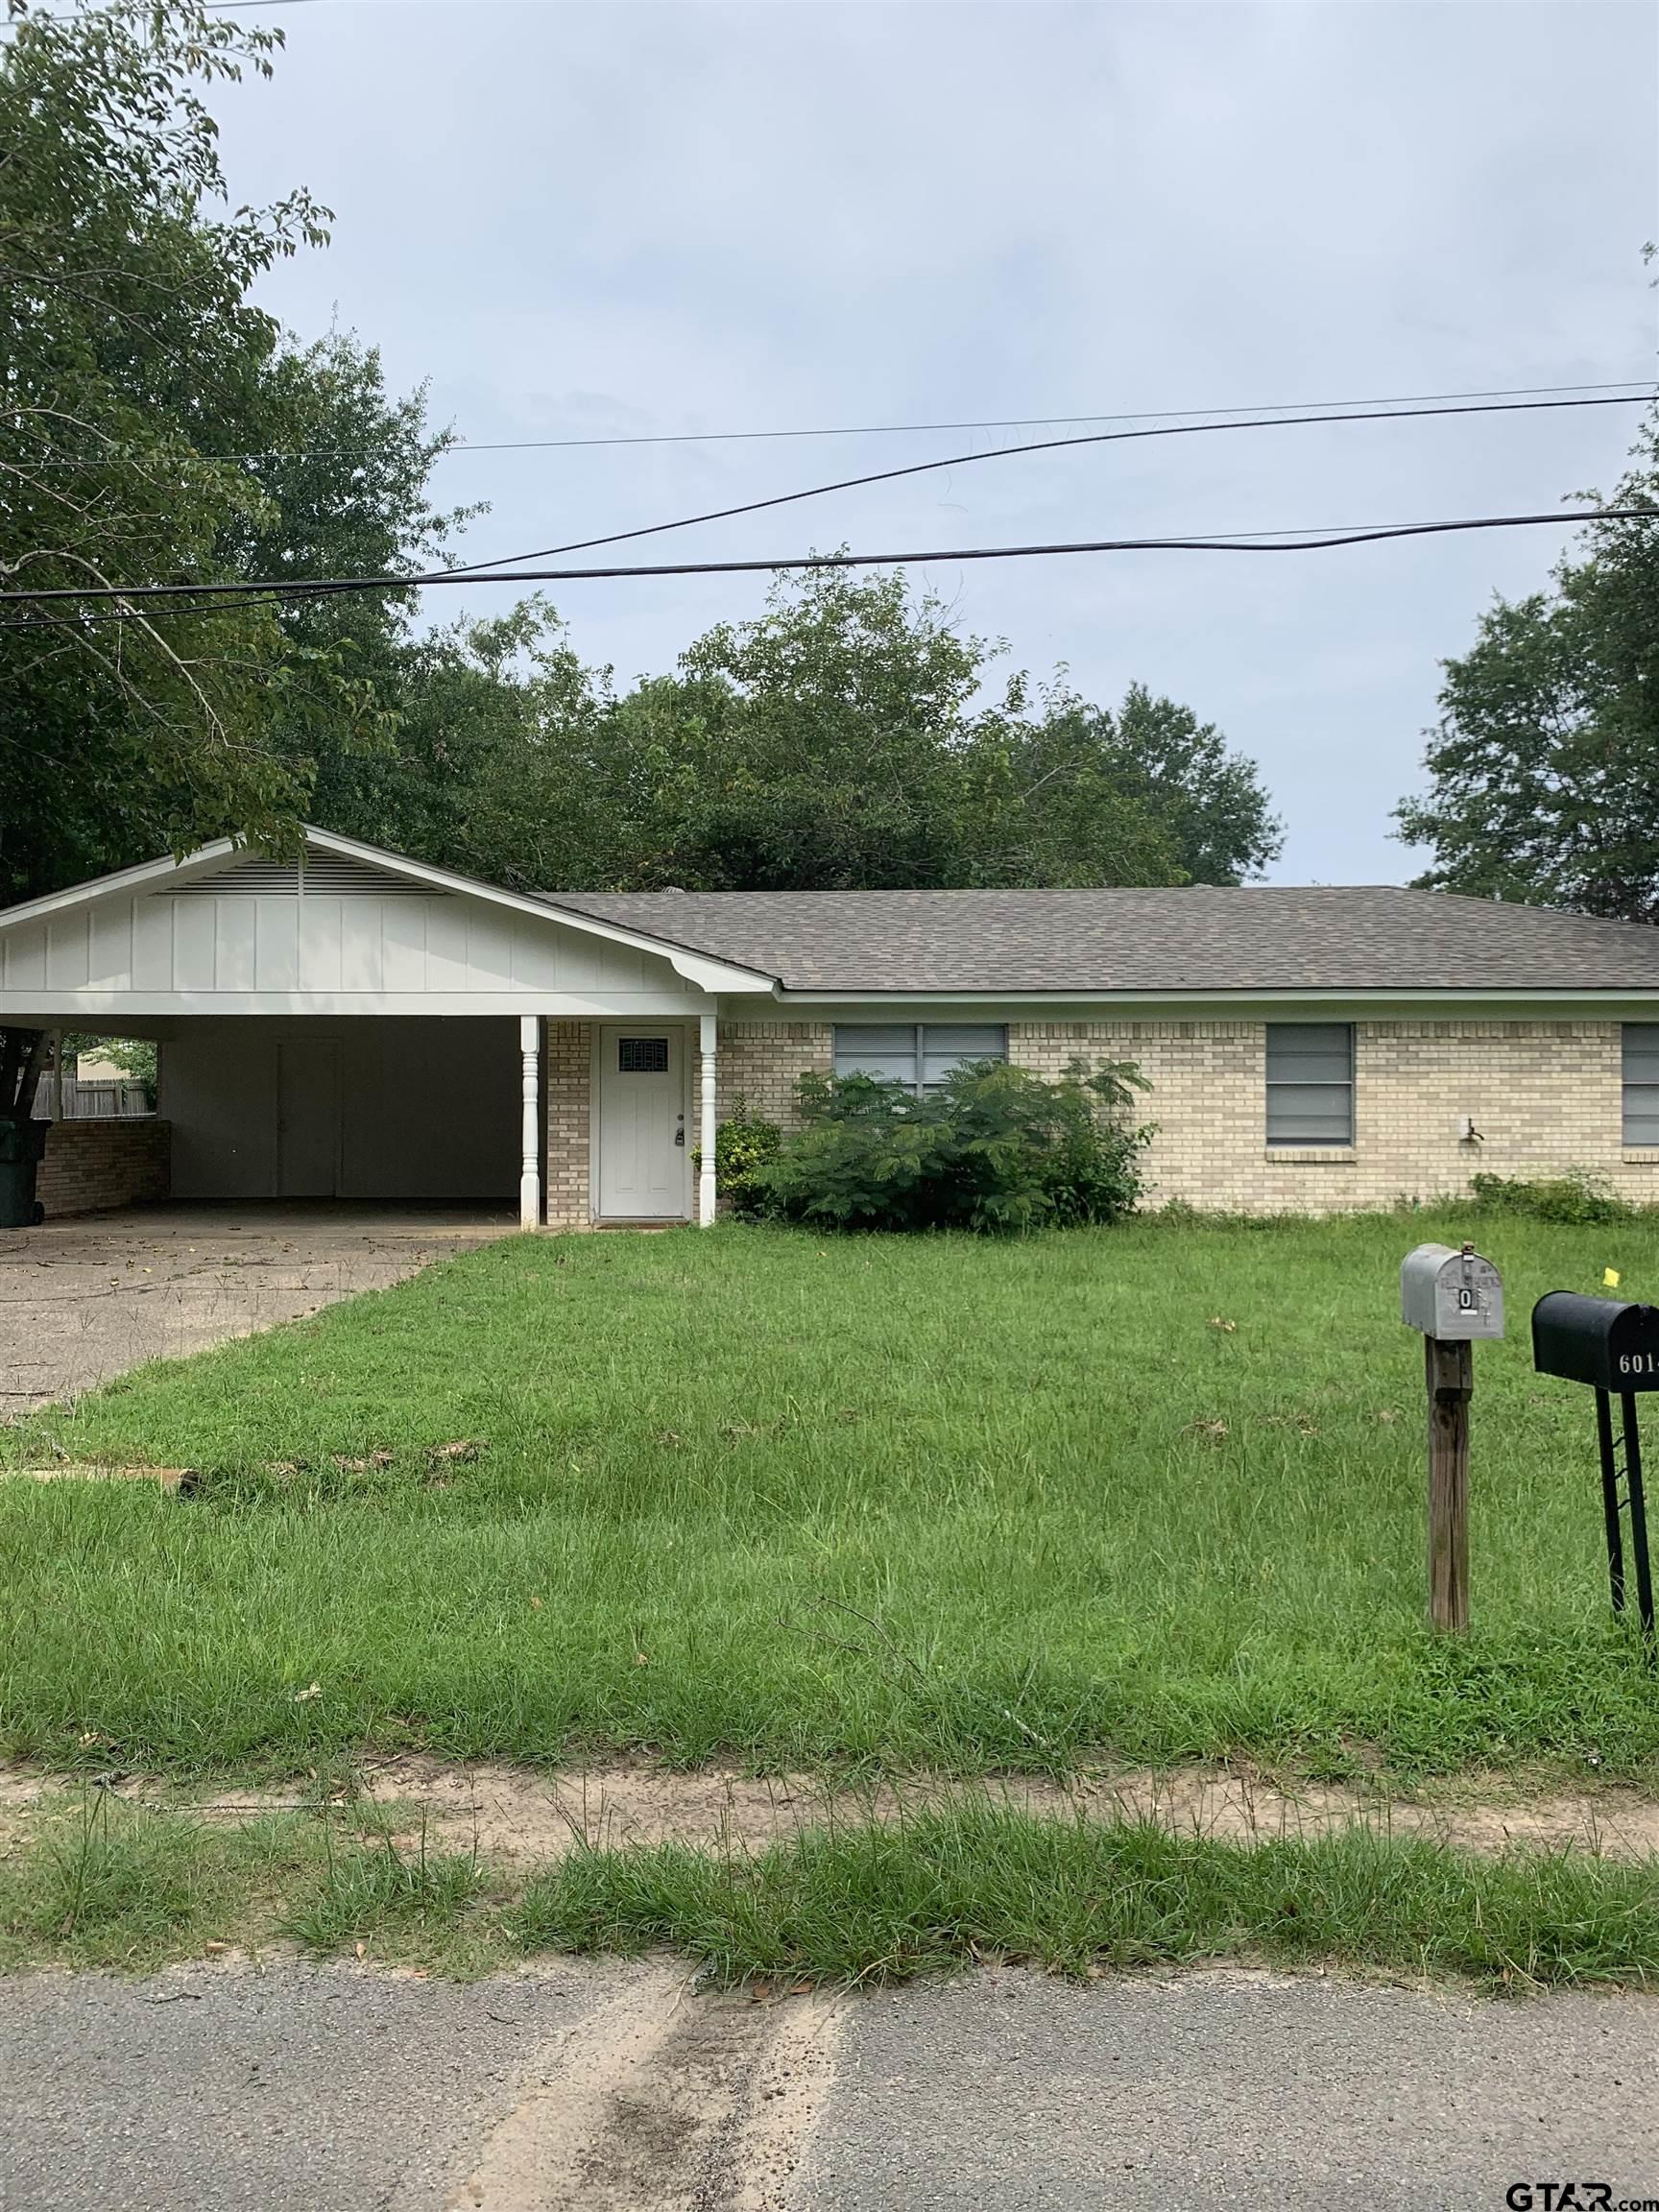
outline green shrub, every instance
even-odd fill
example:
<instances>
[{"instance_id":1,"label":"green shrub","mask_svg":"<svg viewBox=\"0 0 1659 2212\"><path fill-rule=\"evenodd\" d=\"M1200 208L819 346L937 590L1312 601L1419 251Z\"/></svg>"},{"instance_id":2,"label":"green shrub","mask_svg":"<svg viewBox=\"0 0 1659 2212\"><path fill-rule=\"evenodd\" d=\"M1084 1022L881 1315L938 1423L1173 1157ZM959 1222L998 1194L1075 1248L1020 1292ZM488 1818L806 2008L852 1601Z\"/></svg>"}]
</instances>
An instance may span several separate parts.
<instances>
[{"instance_id":1,"label":"green shrub","mask_svg":"<svg viewBox=\"0 0 1659 2212\"><path fill-rule=\"evenodd\" d=\"M770 1195L765 1186L764 1171L777 1157L783 1138L780 1125L749 1113L742 1094L734 1097L733 1117L717 1125L715 1150L717 1188L721 1203L732 1215L740 1219L761 1219L771 1209ZM701 1167L701 1151L694 1155L694 1166Z\"/></svg>"},{"instance_id":2,"label":"green shrub","mask_svg":"<svg viewBox=\"0 0 1659 2212\"><path fill-rule=\"evenodd\" d=\"M1581 1172L1551 1179L1511 1178L1479 1172L1471 1178L1471 1187L1478 1204L1490 1211L1560 1224L1596 1224L1629 1219L1635 1210L1598 1178Z\"/></svg>"},{"instance_id":3,"label":"green shrub","mask_svg":"<svg viewBox=\"0 0 1659 2212\"><path fill-rule=\"evenodd\" d=\"M1152 1130L1132 1125L1127 1109L1144 1085L1134 1067L1111 1063L1092 1071L1079 1060L1056 1082L998 1061L956 1069L936 1091L919 1099L906 1088L865 1075L801 1078L804 1124L757 1177L774 1211L786 1218L850 1228L902 1230L956 1227L987 1232L1023 1230L1050 1223L1110 1222L1134 1209L1142 1186L1139 1156Z\"/></svg>"}]
</instances>

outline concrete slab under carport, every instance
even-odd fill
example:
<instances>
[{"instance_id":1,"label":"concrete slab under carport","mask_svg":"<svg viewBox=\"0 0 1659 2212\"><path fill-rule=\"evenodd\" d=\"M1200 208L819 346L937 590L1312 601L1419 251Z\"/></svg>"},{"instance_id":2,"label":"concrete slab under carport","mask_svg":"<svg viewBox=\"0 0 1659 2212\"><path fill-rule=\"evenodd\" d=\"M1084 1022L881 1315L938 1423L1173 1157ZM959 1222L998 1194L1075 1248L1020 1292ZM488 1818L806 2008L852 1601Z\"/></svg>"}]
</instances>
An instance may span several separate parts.
<instances>
[{"instance_id":1,"label":"concrete slab under carport","mask_svg":"<svg viewBox=\"0 0 1659 2212\"><path fill-rule=\"evenodd\" d=\"M441 1258L516 1231L516 1214L492 1202L464 1205L283 1201L235 1204L171 1203L0 1232L0 1421L14 1420L38 1405L78 1396L152 1358L179 1357L299 1317L329 1304L401 1281Z\"/></svg>"}]
</instances>

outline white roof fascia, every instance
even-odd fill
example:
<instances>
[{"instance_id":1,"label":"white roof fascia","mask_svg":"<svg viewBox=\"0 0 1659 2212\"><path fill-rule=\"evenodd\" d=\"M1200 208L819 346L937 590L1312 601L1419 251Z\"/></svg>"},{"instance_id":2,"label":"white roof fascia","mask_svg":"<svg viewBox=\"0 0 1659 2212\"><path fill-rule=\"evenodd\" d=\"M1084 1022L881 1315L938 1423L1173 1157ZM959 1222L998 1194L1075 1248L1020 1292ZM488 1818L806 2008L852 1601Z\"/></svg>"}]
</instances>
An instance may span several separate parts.
<instances>
[{"instance_id":1,"label":"white roof fascia","mask_svg":"<svg viewBox=\"0 0 1659 2212\"><path fill-rule=\"evenodd\" d=\"M207 844L180 861L168 857L137 865L0 911L0 929L41 919L124 892L135 892L161 886L166 880L185 880L208 871L231 857L241 849L229 837Z\"/></svg>"},{"instance_id":2,"label":"white roof fascia","mask_svg":"<svg viewBox=\"0 0 1659 2212\"><path fill-rule=\"evenodd\" d=\"M517 988L489 992L419 993L124 991L95 987L0 991L0 1022L64 1025L121 1034L118 1024L128 1019L319 1016L361 1018L417 1016L502 1018L528 1015L626 1023L633 1022L690 1023L703 1012L695 996L667 989L635 995L543 991Z\"/></svg>"},{"instance_id":3,"label":"white roof fascia","mask_svg":"<svg viewBox=\"0 0 1659 2212\"><path fill-rule=\"evenodd\" d=\"M1575 1007L1597 1011L1623 1003L1648 1008L1659 1004L1659 986L1610 985L1567 988L1470 986L1421 988L1383 986L1246 988L1212 990L1174 987L1157 990L1014 992L806 991L780 987L775 995L781 1005L902 1011L908 1008L1027 1009L1061 1017L1070 1008L1176 1007L1222 1015L1261 1005L1354 1006L1376 1012L1428 1007L1442 1012L1480 1005Z\"/></svg>"}]
</instances>

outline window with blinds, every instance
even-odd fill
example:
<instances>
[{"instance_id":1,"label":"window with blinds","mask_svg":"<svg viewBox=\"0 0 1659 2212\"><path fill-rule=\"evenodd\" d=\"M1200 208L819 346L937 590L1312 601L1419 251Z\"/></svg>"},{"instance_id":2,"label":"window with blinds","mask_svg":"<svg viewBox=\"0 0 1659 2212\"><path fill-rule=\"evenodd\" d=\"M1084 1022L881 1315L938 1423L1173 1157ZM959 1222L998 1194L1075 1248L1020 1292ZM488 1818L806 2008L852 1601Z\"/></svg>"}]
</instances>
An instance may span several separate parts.
<instances>
[{"instance_id":1,"label":"window with blinds","mask_svg":"<svg viewBox=\"0 0 1659 2212\"><path fill-rule=\"evenodd\" d=\"M1266 1143L1299 1147L1353 1145L1354 1140L1354 1032L1351 1023L1296 1024L1275 1022L1266 1026Z\"/></svg>"},{"instance_id":2,"label":"window with blinds","mask_svg":"<svg viewBox=\"0 0 1659 2212\"><path fill-rule=\"evenodd\" d=\"M1627 1023L1623 1025L1623 1142L1625 1146L1659 1148L1659 1023Z\"/></svg>"},{"instance_id":3,"label":"window with blinds","mask_svg":"<svg viewBox=\"0 0 1659 2212\"><path fill-rule=\"evenodd\" d=\"M980 1061L1006 1060L1006 1028L998 1024L880 1023L877 1024L836 1024L834 1031L834 1072L839 1076L861 1073L903 1085L920 1096L938 1088L955 1069Z\"/></svg>"}]
</instances>

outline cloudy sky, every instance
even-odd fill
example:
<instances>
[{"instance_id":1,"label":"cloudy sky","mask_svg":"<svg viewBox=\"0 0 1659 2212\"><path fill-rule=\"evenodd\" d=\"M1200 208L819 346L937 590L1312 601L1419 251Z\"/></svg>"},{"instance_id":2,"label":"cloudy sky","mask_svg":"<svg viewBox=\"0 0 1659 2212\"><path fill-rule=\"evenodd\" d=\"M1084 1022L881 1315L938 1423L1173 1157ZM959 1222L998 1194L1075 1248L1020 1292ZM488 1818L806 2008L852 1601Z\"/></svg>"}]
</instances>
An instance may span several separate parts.
<instances>
[{"instance_id":1,"label":"cloudy sky","mask_svg":"<svg viewBox=\"0 0 1659 2212\"><path fill-rule=\"evenodd\" d=\"M379 343L396 387L430 380L432 412L473 441L592 438L1210 410L1651 376L1656 315L1640 251L1659 230L1659 14L1641 4L1238 5L564 5L548 0L314 0L263 11L289 37L275 82L219 96L233 186L253 198L303 181L337 212L334 246L279 271L266 297L302 338L340 323ZM1013 661L1111 703L1137 678L1188 703L1260 761L1287 829L1281 880L1402 880L1423 862L1389 837L1389 809L1414 783L1442 659L1466 647L1483 605L1541 586L1569 533L1539 530L1275 558L1166 553L999 564L935 561L924 573L966 628L1008 640ZM759 557L835 545L922 549L1117 535L1293 528L1541 510L1616 476L1637 411L1599 410L1167 439L977 465L661 540L640 558ZM467 559L506 555L874 469L1007 442L1006 433L905 434L459 454L441 465L443 494L493 508L468 534ZM581 652L628 677L665 667L700 628L759 606L762 578L565 584L556 596ZM442 595L445 614L503 605L501 589Z\"/></svg>"}]
</instances>

